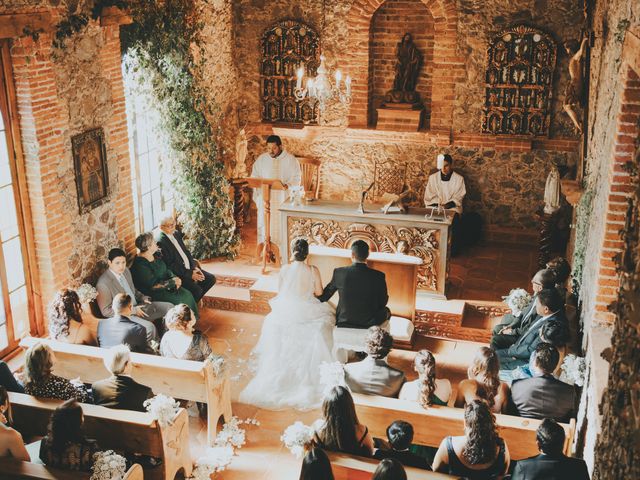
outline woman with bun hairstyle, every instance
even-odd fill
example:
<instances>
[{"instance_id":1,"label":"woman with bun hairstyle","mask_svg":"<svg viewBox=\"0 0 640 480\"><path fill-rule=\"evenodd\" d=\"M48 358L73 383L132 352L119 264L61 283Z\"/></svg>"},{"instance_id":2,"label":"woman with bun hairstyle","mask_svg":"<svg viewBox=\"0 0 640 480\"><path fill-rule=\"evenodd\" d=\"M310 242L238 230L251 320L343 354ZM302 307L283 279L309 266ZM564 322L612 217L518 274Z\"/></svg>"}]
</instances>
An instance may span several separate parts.
<instances>
[{"instance_id":1,"label":"woman with bun hairstyle","mask_svg":"<svg viewBox=\"0 0 640 480\"><path fill-rule=\"evenodd\" d=\"M278 295L270 301L271 311L264 319L261 335L252 353L256 374L240 395L239 401L268 409L276 410L293 408L303 410L318 408L322 403L323 398L319 372L321 363L333 363L333 330L335 323L335 312L330 304L320 302L316 297L322 292L322 283L318 269L305 263L310 249L306 239L298 239L291 245L293 261L288 265L283 266L280 271Z\"/></svg>"}]
</instances>

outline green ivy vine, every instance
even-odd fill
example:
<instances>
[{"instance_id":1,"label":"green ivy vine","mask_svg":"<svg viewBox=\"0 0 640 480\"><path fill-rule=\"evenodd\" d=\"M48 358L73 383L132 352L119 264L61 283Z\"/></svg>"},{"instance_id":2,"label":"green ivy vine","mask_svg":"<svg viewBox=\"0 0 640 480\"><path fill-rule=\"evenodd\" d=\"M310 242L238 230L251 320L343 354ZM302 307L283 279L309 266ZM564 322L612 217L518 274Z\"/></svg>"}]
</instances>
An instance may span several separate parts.
<instances>
[{"instance_id":1,"label":"green ivy vine","mask_svg":"<svg viewBox=\"0 0 640 480\"><path fill-rule=\"evenodd\" d=\"M586 257L586 253L588 242L589 226L591 217L593 201L595 196L595 190L589 187L583 194L576 208L576 231L573 258L573 270L572 274L573 292L579 297L581 287L583 279L583 275Z\"/></svg>"}]
</instances>

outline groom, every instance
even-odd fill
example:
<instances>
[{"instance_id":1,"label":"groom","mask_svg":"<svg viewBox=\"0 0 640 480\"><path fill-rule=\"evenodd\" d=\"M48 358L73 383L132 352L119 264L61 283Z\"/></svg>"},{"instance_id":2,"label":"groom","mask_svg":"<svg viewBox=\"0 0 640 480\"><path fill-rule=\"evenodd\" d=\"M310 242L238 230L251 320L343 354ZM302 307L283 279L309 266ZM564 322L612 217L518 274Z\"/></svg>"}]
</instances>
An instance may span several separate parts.
<instances>
[{"instance_id":1,"label":"groom","mask_svg":"<svg viewBox=\"0 0 640 480\"><path fill-rule=\"evenodd\" d=\"M372 326L381 325L390 318L390 312L387 307L388 297L386 282L384 273L368 267L366 263L369 253L369 245L362 240L356 240L351 247L353 265L335 269L331 280L318 298L322 302L327 302L338 290L340 296L336 314L336 327L366 329Z\"/></svg>"}]
</instances>

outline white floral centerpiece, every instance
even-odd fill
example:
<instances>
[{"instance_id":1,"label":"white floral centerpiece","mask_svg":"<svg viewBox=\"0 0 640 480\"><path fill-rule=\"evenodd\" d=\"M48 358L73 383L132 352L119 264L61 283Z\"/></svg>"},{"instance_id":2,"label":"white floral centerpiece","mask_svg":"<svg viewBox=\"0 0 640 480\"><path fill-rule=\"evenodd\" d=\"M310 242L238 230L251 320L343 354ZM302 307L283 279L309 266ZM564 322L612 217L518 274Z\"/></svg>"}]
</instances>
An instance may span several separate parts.
<instances>
[{"instance_id":1,"label":"white floral centerpiece","mask_svg":"<svg viewBox=\"0 0 640 480\"><path fill-rule=\"evenodd\" d=\"M93 301L97 298L97 290L90 284L85 283L77 287L76 292L79 298L80 303L84 305L89 303Z\"/></svg>"},{"instance_id":2,"label":"white floral centerpiece","mask_svg":"<svg viewBox=\"0 0 640 480\"><path fill-rule=\"evenodd\" d=\"M284 444L296 458L300 458L304 455L305 449L311 442L313 439L315 434L322 425L322 420L318 420L310 426L305 425L301 421L297 421L285 429L281 438Z\"/></svg>"},{"instance_id":3,"label":"white floral centerpiece","mask_svg":"<svg viewBox=\"0 0 640 480\"><path fill-rule=\"evenodd\" d=\"M584 385L586 367L585 358L576 356L572 354L566 355L561 366L561 371L559 379L564 382L572 385L574 384L580 387Z\"/></svg>"},{"instance_id":4,"label":"white floral centerpiece","mask_svg":"<svg viewBox=\"0 0 640 480\"><path fill-rule=\"evenodd\" d=\"M231 462L234 455L234 448L229 445L228 446L208 448L204 456L200 457L197 461L190 478L193 480L210 480L211 475L225 470Z\"/></svg>"},{"instance_id":5,"label":"white floral centerpiece","mask_svg":"<svg viewBox=\"0 0 640 480\"><path fill-rule=\"evenodd\" d=\"M342 386L347 387L345 379L344 365L339 362L322 362L319 368L319 382L323 389L323 396L326 396L330 390L337 386Z\"/></svg>"},{"instance_id":6,"label":"white floral centerpiece","mask_svg":"<svg viewBox=\"0 0 640 480\"><path fill-rule=\"evenodd\" d=\"M523 309L531 302L531 295L525 290L521 288L512 289L507 296L502 297L507 306L511 309L513 315L518 316L522 313Z\"/></svg>"},{"instance_id":7,"label":"white floral centerpiece","mask_svg":"<svg viewBox=\"0 0 640 480\"><path fill-rule=\"evenodd\" d=\"M158 394L152 398L145 401L143 404L146 409L158 422L163 427L171 425L180 406L178 402L171 397L162 394Z\"/></svg>"},{"instance_id":8,"label":"white floral centerpiece","mask_svg":"<svg viewBox=\"0 0 640 480\"><path fill-rule=\"evenodd\" d=\"M121 480L124 476L126 472L126 462L125 458L117 454L112 450L96 452L93 457L94 459L94 463L92 467L92 474L89 480Z\"/></svg>"}]
</instances>

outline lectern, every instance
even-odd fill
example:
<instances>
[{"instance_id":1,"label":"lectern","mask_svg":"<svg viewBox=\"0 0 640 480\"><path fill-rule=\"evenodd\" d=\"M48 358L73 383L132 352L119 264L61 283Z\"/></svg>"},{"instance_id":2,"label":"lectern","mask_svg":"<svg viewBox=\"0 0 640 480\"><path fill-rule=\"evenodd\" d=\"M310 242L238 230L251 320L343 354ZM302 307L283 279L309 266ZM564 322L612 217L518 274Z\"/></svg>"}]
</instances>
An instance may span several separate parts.
<instances>
[{"instance_id":1,"label":"lectern","mask_svg":"<svg viewBox=\"0 0 640 480\"><path fill-rule=\"evenodd\" d=\"M260 189L262 193L262 198L264 210L264 215L265 235L264 242L258 244L256 251L256 259L262 261L262 273L266 273L267 260L273 261L276 265L280 265L280 256L278 247L271 241L270 223L271 217L271 208L270 203L272 190L285 190L286 188L279 179L271 179L247 177L243 179L248 187L253 188Z\"/></svg>"}]
</instances>

